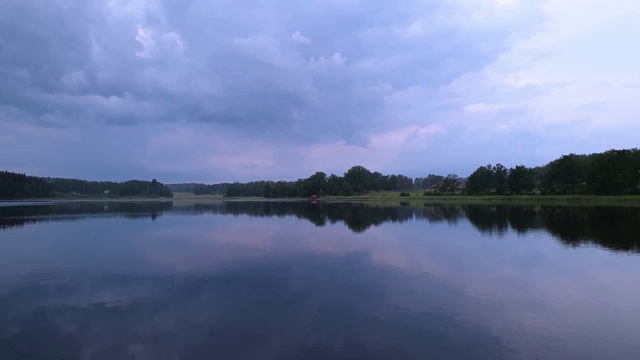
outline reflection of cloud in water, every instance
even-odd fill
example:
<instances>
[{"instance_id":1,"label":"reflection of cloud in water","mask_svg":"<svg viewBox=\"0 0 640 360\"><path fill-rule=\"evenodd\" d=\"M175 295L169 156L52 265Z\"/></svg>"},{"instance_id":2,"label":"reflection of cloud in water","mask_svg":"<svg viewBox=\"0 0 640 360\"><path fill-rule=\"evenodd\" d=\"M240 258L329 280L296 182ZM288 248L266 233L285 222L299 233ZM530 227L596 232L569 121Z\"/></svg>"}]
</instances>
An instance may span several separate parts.
<instances>
[{"instance_id":1,"label":"reflection of cloud in water","mask_svg":"<svg viewBox=\"0 0 640 360\"><path fill-rule=\"evenodd\" d=\"M0 206L0 230L6 230L32 223L53 221L78 220L89 217L125 216L131 218L150 218L154 220L165 212L185 214L218 214L247 215L253 217L294 217L307 220L319 227L337 223L342 223L355 233L362 233L388 222L403 223L410 221L425 221L431 223L446 222L454 226L461 220L469 220L482 234L503 236L512 230L521 235L544 230L569 246L579 246L585 244L596 244L615 251L640 252L640 241L637 235L640 230L640 209L636 207L572 206L465 205L424 203L424 206L412 206L408 203L399 203L408 206L373 206L361 203L311 203L303 201L288 202L266 201L214 202L213 203L173 206L173 202L157 201L153 202L70 202L32 206Z\"/></svg>"},{"instance_id":2,"label":"reflection of cloud in water","mask_svg":"<svg viewBox=\"0 0 640 360\"><path fill-rule=\"evenodd\" d=\"M270 257L279 257L303 253L341 256L355 252L366 252L376 264L401 269L403 271L448 273L447 269L440 266L440 261L430 260L427 247L423 247L417 251L412 243L400 241L397 234L384 228L374 228L367 232L365 236L350 232L341 226L328 226L317 228L310 228L310 224L292 219L280 219L276 221L266 218L259 218L248 221L242 217L218 216L186 227L179 223L150 232L139 242L138 251L144 252L147 259L151 262L169 266L174 270L185 271L203 271L232 262ZM457 241L448 234L448 241ZM176 243L178 237L181 241Z\"/></svg>"},{"instance_id":3,"label":"reflection of cloud in water","mask_svg":"<svg viewBox=\"0 0 640 360\"><path fill-rule=\"evenodd\" d=\"M177 269L204 270L215 264L237 261L249 263L262 258L277 258L307 254L335 257L365 254L374 266L405 274L402 281L387 283L386 288L389 302L417 313L435 304L443 308L451 309L457 297L442 297L443 290L426 286L424 291L416 290L424 286L418 279L426 274L456 289L464 304L455 310L458 315L476 324L491 324L491 331L534 354L562 354L569 356L565 349L553 348L553 339L560 338L583 347L586 358L594 354L601 356L580 334L606 329L606 341L621 341L626 349L633 340L633 324L640 322L640 296L636 288L627 284L634 283L631 258L612 258L599 250L586 248L580 251L559 248L549 237L539 233L531 237L479 237L467 223L460 222L454 229L445 224L417 222L371 229L364 235L351 233L341 226L311 228L308 223L285 219L274 221L267 218L253 219L251 225L243 226L244 218L215 218L227 225L227 231L219 231L218 226L209 224L216 229L208 233L192 228L194 245L177 257ZM608 279L624 279L612 290ZM554 350L541 352L541 344ZM175 253L145 246L158 252ZM414 288L414 293L408 293L404 287ZM425 304L424 298L435 302ZM594 262L603 266L593 268ZM191 254L209 254L200 257ZM203 262L189 261L201 258Z\"/></svg>"},{"instance_id":4,"label":"reflection of cloud in water","mask_svg":"<svg viewBox=\"0 0 640 360\"><path fill-rule=\"evenodd\" d=\"M389 301L386 290L392 282L409 296L416 289L403 285L403 273L373 265L364 253L338 257L326 256L285 257L231 265L224 271L204 275L152 276L87 276L42 287L36 284L18 289L0 300L5 329L18 329L0 336L0 352L28 352L32 358L42 357L80 359L82 354L96 358L125 358L128 354L150 359L252 358L275 359L321 358L326 359L361 358L373 359L408 358L493 359L509 358L509 351L498 339L477 326L464 323L426 303L422 312L399 308ZM111 289L122 294L131 291L133 296L121 302L67 305L67 297L81 293L90 294L101 289ZM456 291L426 275L421 275L420 284L441 296L461 296ZM28 309L39 298L47 298L47 305ZM30 350L21 348L22 344L38 344ZM139 288L147 289L148 295L140 297ZM17 305L24 310L19 314L13 311Z\"/></svg>"},{"instance_id":5,"label":"reflection of cloud in water","mask_svg":"<svg viewBox=\"0 0 640 360\"><path fill-rule=\"evenodd\" d=\"M634 329L640 321L640 296L633 276L640 270L633 256L618 257L595 247L564 247L552 238L558 236L565 241L594 242L618 251L634 244L626 234L637 225L625 226L638 212L632 209L613 210L622 225L613 233L622 235L622 242L605 238L597 226L613 219L597 220L602 211L590 208L475 206L434 206L367 212L365 207L355 212L370 223L365 232L355 233L339 220L342 209L354 214L348 206L323 211L302 203L301 209L270 207L266 217L263 204L225 208L171 209L156 221L131 221L119 217L93 218L75 222L53 222L5 233L13 235L0 243L1 253L13 255L0 258L0 268L10 274L27 272L44 258L49 266L69 269L48 279L33 280L34 288L23 280L4 283L0 308L9 314L30 313L43 306L48 316L73 325L90 320L89 330L102 329L93 339L101 350L109 329L120 326L122 344L113 347L141 354L152 351L149 343L168 353L185 343L184 354L196 356L213 348L184 339L209 339L212 344L246 344L272 355L276 344L289 344L299 357L326 358L368 353L366 336L355 330L377 326L415 337L432 335L427 325L410 325L440 317L468 332L490 333L518 351L543 358L629 358L640 339ZM114 324L91 305L105 302L129 324ZM251 306L269 310L273 315L253 313ZM394 336L382 328L366 334ZM186 337L176 340L168 339L168 332ZM247 325L259 329L252 333L242 332ZM342 334L333 327L356 329ZM458 332L448 338L469 338ZM597 234L592 238L579 238L584 233ZM88 268L93 276L78 275ZM103 276L111 272L133 275ZM16 323L6 334L23 326ZM68 330L74 326L55 325Z\"/></svg>"}]
</instances>

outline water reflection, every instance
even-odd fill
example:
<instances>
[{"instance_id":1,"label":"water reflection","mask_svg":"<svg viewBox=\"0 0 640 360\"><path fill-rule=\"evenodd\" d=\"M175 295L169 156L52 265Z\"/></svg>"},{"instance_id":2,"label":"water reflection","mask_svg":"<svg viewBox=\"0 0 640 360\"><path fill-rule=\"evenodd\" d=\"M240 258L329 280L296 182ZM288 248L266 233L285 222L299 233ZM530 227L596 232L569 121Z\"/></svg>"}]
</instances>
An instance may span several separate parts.
<instances>
[{"instance_id":1,"label":"water reflection","mask_svg":"<svg viewBox=\"0 0 640 360\"><path fill-rule=\"evenodd\" d=\"M318 359L626 359L639 357L637 325L640 321L640 289L636 289L637 256L617 256L597 248L561 246L547 234L572 246L588 242L619 251L637 251L638 245L628 232L637 232L637 208L519 207L465 205L383 206L344 203L270 202L240 202L197 204L134 203L70 203L1 208L0 218L7 227L0 234L0 354L2 359Z\"/></svg>"},{"instance_id":2,"label":"water reflection","mask_svg":"<svg viewBox=\"0 0 640 360\"><path fill-rule=\"evenodd\" d=\"M170 201L134 201L130 202L114 201L105 202L83 201L81 202L61 202L29 203L25 204L17 202L7 203L0 207L0 230L7 230L13 228L21 228L26 224L42 222L75 220L84 219L93 216L119 216L133 219L140 218L149 218L153 220L164 212L171 209L174 204Z\"/></svg>"},{"instance_id":3,"label":"water reflection","mask_svg":"<svg viewBox=\"0 0 640 360\"><path fill-rule=\"evenodd\" d=\"M402 280L399 275L374 266L364 256L355 255L337 258L287 258L234 266L210 275L156 276L119 275L115 276L81 276L47 284L16 288L0 300L0 323L4 331L0 339L0 352L12 359L197 359L419 359L507 359L512 353L498 338L480 327L461 323L441 309L413 312L389 306L385 293L388 282ZM69 304L70 299L78 301L78 294L91 294L96 292L118 292L125 301ZM445 286L432 279L424 279L424 285L436 292ZM45 298L47 304L38 303Z\"/></svg>"},{"instance_id":4,"label":"water reflection","mask_svg":"<svg viewBox=\"0 0 640 360\"><path fill-rule=\"evenodd\" d=\"M445 222L455 225L459 220L467 219L483 234L500 236L511 230L523 235L531 231L547 231L568 246L579 246L585 244L593 244L617 251L640 252L640 207L586 206L528 206L425 204L421 206L382 206L359 203L262 202L258 201L220 202L177 206L170 202L88 202L22 206L0 206L0 229L5 230L31 223L50 221L77 220L91 216L123 216L129 218L155 218L166 212L194 214L219 214L246 215L256 217L282 217L291 216L309 221L317 226L342 223L355 233L362 233L373 227L386 223L400 223L411 221Z\"/></svg>"},{"instance_id":5,"label":"water reflection","mask_svg":"<svg viewBox=\"0 0 640 360\"><path fill-rule=\"evenodd\" d=\"M525 234L530 231L545 230L562 241L565 245L576 246L584 244L595 244L612 250L636 252L640 251L640 218L640 208L634 207L603 207L569 206L491 206L467 205L462 207L466 217L483 233L494 234L501 234L510 229L514 230L520 234Z\"/></svg>"}]
</instances>

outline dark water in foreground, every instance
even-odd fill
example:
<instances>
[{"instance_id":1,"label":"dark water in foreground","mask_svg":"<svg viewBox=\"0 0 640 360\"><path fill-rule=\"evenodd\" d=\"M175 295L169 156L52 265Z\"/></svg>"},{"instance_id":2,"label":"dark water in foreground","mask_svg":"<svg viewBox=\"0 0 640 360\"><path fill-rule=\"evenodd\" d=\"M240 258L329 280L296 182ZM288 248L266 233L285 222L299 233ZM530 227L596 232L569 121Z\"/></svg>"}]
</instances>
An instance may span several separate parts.
<instances>
[{"instance_id":1,"label":"dark water in foreground","mask_svg":"<svg viewBox=\"0 0 640 360\"><path fill-rule=\"evenodd\" d=\"M28 204L0 204L0 359L517 359L640 359L640 207L592 207L441 205L378 207L356 204L238 202L181 206L170 203L108 203Z\"/></svg>"}]
</instances>

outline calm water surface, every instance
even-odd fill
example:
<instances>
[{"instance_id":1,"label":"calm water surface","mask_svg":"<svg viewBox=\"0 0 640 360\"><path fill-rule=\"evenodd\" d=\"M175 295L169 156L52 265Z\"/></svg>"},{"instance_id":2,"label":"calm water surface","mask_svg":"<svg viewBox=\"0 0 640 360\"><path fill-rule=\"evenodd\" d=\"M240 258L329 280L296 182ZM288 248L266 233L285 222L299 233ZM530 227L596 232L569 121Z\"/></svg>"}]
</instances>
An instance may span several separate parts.
<instances>
[{"instance_id":1,"label":"calm water surface","mask_svg":"<svg viewBox=\"0 0 640 360\"><path fill-rule=\"evenodd\" d=\"M441 205L370 206L359 204L244 202L196 204L129 202L40 204L0 203L0 359L535 359L640 359L640 207L592 207Z\"/></svg>"}]
</instances>

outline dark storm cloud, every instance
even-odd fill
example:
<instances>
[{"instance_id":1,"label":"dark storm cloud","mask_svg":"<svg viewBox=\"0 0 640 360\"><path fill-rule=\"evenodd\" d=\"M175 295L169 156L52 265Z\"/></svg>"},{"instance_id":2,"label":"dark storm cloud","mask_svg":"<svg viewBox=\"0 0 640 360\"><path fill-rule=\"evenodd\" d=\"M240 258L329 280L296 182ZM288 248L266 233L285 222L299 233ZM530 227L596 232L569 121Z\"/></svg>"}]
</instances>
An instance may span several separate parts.
<instances>
[{"instance_id":1,"label":"dark storm cloud","mask_svg":"<svg viewBox=\"0 0 640 360\"><path fill-rule=\"evenodd\" d=\"M435 90L462 73L479 68L493 59L502 48L505 34L465 33L451 26L432 26L448 8L445 2L432 2L428 7L409 1L399 3L340 1L292 3L241 1L210 2L194 0L179 3L168 1L61 1L57 2L9 1L2 5L0 28L3 56L0 61L3 80L0 100L5 108L18 109L32 122L41 126L70 126L89 121L118 125L182 120L224 124L228 129L251 133L294 134L304 138L326 137L360 143L363 135L382 123L383 94L362 90L387 83L397 90L416 84Z\"/></svg>"},{"instance_id":2,"label":"dark storm cloud","mask_svg":"<svg viewBox=\"0 0 640 360\"><path fill-rule=\"evenodd\" d=\"M44 175L123 180L133 177L157 177L169 181L227 181L265 179L297 179L319 170L340 173L357 163L378 171L420 176L433 173L469 175L478 165L490 163L541 165L565 153L603 151L613 147L637 147L638 124L635 106L639 78L635 41L640 5L631 0L613 0L609 3L579 3L583 16L575 17L576 2L561 0L539 1L527 0L370 0L312 0L301 2L234 0L209 1L129 0L7 0L0 2L0 169Z\"/></svg>"}]
</instances>

